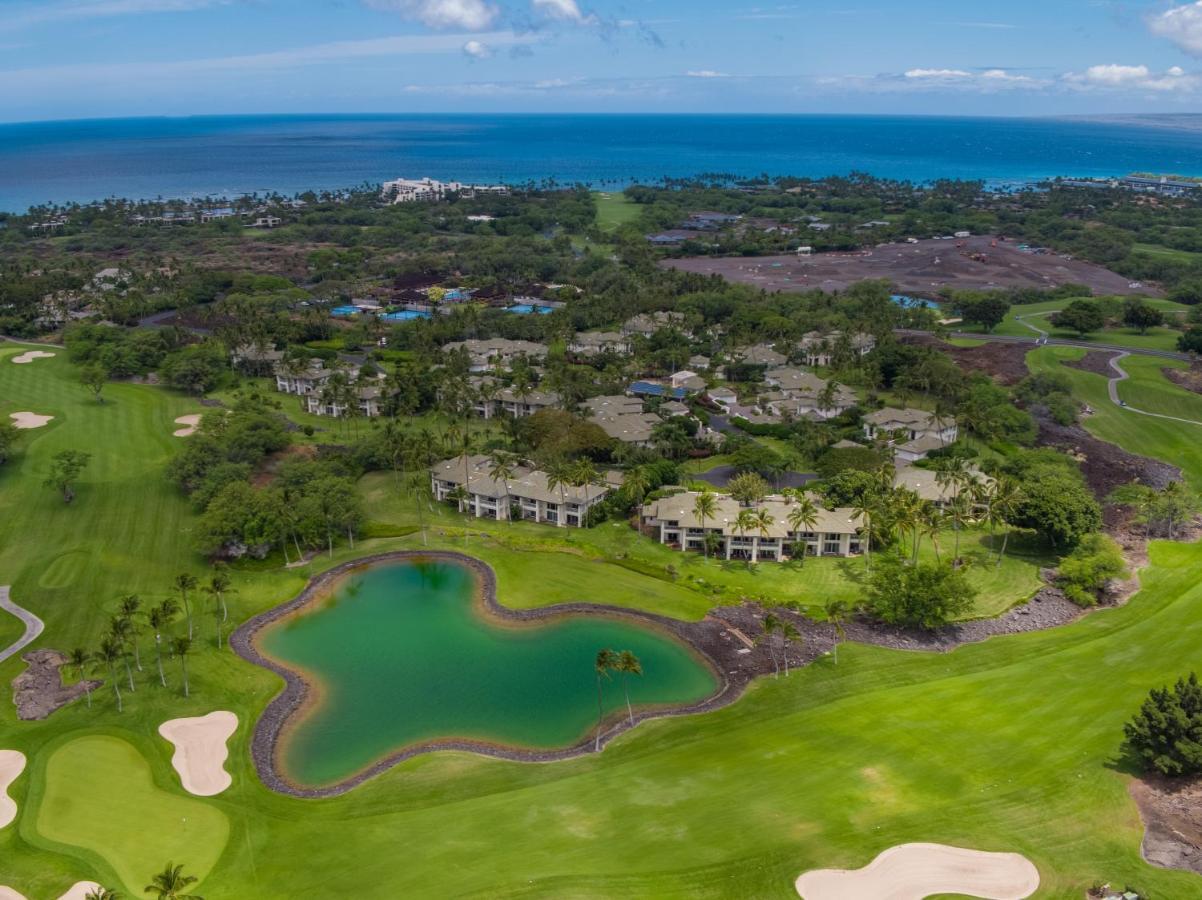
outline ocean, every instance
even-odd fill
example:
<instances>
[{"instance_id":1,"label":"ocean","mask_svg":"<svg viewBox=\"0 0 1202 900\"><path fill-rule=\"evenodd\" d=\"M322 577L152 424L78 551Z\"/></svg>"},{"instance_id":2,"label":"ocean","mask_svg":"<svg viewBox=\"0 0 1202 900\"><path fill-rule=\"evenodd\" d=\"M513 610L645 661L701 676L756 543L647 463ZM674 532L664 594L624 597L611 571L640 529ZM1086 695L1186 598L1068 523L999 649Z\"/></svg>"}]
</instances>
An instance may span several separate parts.
<instances>
[{"instance_id":1,"label":"ocean","mask_svg":"<svg viewBox=\"0 0 1202 900\"><path fill-rule=\"evenodd\" d=\"M1119 123L1054 119L927 118L866 116L607 115L345 115L148 118L13 124L0 124L0 210L19 211L40 203L88 202L109 197L189 197L331 189L401 177L422 177L477 182L580 181L601 188L714 172L822 177L860 171L883 177L916 181L956 178L1015 184L1057 175L1108 176L1144 171L1202 176L1202 133Z\"/></svg>"}]
</instances>

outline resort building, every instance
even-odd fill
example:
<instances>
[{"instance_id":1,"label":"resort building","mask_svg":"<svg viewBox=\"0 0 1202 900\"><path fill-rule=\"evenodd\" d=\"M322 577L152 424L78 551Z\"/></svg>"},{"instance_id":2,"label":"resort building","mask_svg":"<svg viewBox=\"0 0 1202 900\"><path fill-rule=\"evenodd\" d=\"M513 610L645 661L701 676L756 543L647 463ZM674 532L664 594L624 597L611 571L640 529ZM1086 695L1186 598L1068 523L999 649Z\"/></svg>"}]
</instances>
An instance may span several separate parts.
<instances>
[{"instance_id":1,"label":"resort building","mask_svg":"<svg viewBox=\"0 0 1202 900\"><path fill-rule=\"evenodd\" d=\"M948 483L940 484L936 472L907 465L897 469L894 481L894 487L911 490L922 499L941 509L947 506L962 488ZM970 469L969 474L978 483L991 484L994 479L975 469ZM981 508L983 504L973 504Z\"/></svg>"},{"instance_id":2,"label":"resort building","mask_svg":"<svg viewBox=\"0 0 1202 900\"><path fill-rule=\"evenodd\" d=\"M558 394L549 391L531 390L523 394L510 387L504 387L489 379L475 379L473 385L476 389L474 412L483 419L490 419L505 415L515 418L530 416L544 409L556 408L560 405L561 399Z\"/></svg>"},{"instance_id":3,"label":"resort building","mask_svg":"<svg viewBox=\"0 0 1202 900\"><path fill-rule=\"evenodd\" d=\"M492 462L488 456L472 455L445 460L433 466L430 471L433 497L440 502L456 499L459 510L480 518L531 521L565 527L585 527L589 510L603 501L612 490L610 478L603 484L550 486L546 473L534 468L518 467L510 478L502 480L491 476Z\"/></svg>"},{"instance_id":4,"label":"resort building","mask_svg":"<svg viewBox=\"0 0 1202 900\"><path fill-rule=\"evenodd\" d=\"M858 401L856 394L848 388L827 381L811 373L796 368L782 367L765 372L765 382L777 390L763 396L761 404L766 411L776 416L790 416L794 418L828 419L833 418L854 407Z\"/></svg>"},{"instance_id":5,"label":"resort building","mask_svg":"<svg viewBox=\"0 0 1202 900\"><path fill-rule=\"evenodd\" d=\"M626 355L632 352L633 347L629 337L617 332L591 331L576 334L567 347L568 352L581 357L590 357L597 356L607 353Z\"/></svg>"},{"instance_id":6,"label":"resort building","mask_svg":"<svg viewBox=\"0 0 1202 900\"><path fill-rule=\"evenodd\" d=\"M685 316L681 313L665 311L658 311L648 314L642 314L635 316L623 324L621 328L622 334L627 336L638 335L649 337L661 330L671 328L683 331L685 323Z\"/></svg>"},{"instance_id":7,"label":"resort building","mask_svg":"<svg viewBox=\"0 0 1202 900\"><path fill-rule=\"evenodd\" d=\"M251 344L243 344L235 347L229 352L233 366L248 375L274 375L277 366L283 359L284 353L269 347L258 346Z\"/></svg>"},{"instance_id":8,"label":"resort building","mask_svg":"<svg viewBox=\"0 0 1202 900\"><path fill-rule=\"evenodd\" d=\"M922 410L887 407L863 417L864 435L870 439L886 441L894 445L898 461L911 462L924 458L930 451L953 444L958 439L958 427L952 417L941 417Z\"/></svg>"},{"instance_id":9,"label":"resort building","mask_svg":"<svg viewBox=\"0 0 1202 900\"><path fill-rule=\"evenodd\" d=\"M420 179L397 179L383 183L381 193L384 198L391 198L392 203L427 202L437 202L445 199L448 194L455 193L466 198L474 197L478 193L490 193L503 194L508 193L508 187L504 185L476 185L457 182L441 182L427 177Z\"/></svg>"},{"instance_id":10,"label":"resort building","mask_svg":"<svg viewBox=\"0 0 1202 900\"><path fill-rule=\"evenodd\" d=\"M471 372L478 373L502 369L508 370L517 357L524 356L533 362L545 359L547 352L546 345L528 341L495 338L483 340L469 340L445 344L442 349L446 353L454 353L465 349L470 360L469 367Z\"/></svg>"},{"instance_id":11,"label":"resort building","mask_svg":"<svg viewBox=\"0 0 1202 900\"><path fill-rule=\"evenodd\" d=\"M293 366L283 363L276 366L276 379L277 391L300 396L306 396L320 391L335 371L326 368L322 359L314 358L302 366Z\"/></svg>"},{"instance_id":12,"label":"resort building","mask_svg":"<svg viewBox=\"0 0 1202 900\"><path fill-rule=\"evenodd\" d=\"M357 415L373 419L382 415L384 393L378 385L350 385L348 396L332 396L326 391L308 394L304 398L306 411L312 414L337 418L347 415L353 402L357 410Z\"/></svg>"},{"instance_id":13,"label":"resort building","mask_svg":"<svg viewBox=\"0 0 1202 900\"><path fill-rule=\"evenodd\" d=\"M844 338L843 333L839 331L825 333L814 331L806 334L798 344L805 360L805 364L814 367L826 367L832 365L841 342ZM876 338L870 334L860 332L846 338L848 347L852 353L862 357L876 348Z\"/></svg>"},{"instance_id":14,"label":"resort building","mask_svg":"<svg viewBox=\"0 0 1202 900\"><path fill-rule=\"evenodd\" d=\"M746 365L772 367L781 367L787 364L788 360L786 356L778 352L770 344L760 344L735 352L736 359L741 363Z\"/></svg>"},{"instance_id":15,"label":"resort building","mask_svg":"<svg viewBox=\"0 0 1202 900\"><path fill-rule=\"evenodd\" d=\"M697 492L684 492L645 504L641 514L642 526L663 544L682 551L704 552L708 537L714 555L728 560L779 561L794 554L800 545L805 545L807 555L844 557L860 553L862 545L857 517L851 509L827 510L818 505L813 527L798 531L789 523L789 514L796 504L791 498L772 495L751 508L726 495L714 494L715 512L703 522L696 514ZM763 531L758 526L741 528L738 523L740 513L749 510L766 513Z\"/></svg>"},{"instance_id":16,"label":"resort building","mask_svg":"<svg viewBox=\"0 0 1202 900\"><path fill-rule=\"evenodd\" d=\"M583 405L589 412L588 420L599 427L611 438L625 444L641 447L651 447L653 429L662 421L659 416L644 411L643 401L637 397L621 395L595 397L585 401Z\"/></svg>"}]
</instances>

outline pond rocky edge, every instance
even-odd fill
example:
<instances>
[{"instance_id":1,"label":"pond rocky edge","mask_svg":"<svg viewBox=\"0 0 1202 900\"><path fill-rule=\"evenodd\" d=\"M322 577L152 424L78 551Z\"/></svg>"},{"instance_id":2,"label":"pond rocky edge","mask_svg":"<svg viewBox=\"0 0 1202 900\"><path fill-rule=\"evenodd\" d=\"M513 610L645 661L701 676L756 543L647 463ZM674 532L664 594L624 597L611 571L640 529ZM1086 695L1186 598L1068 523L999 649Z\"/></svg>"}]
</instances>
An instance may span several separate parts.
<instances>
[{"instance_id":1,"label":"pond rocky edge","mask_svg":"<svg viewBox=\"0 0 1202 900\"><path fill-rule=\"evenodd\" d=\"M495 573L484 561L453 551L394 551L357 558L316 575L294 599L249 619L230 636L229 644L243 659L278 674L286 686L267 706L255 725L251 748L255 769L266 786L277 792L305 799L339 796L405 760L421 754L443 750L471 752L511 761L546 762L570 759L594 752L595 738L588 735L572 746L555 750L532 750L461 739L434 740L412 745L387 756L349 778L331 785L300 787L279 772L277 748L285 725L302 710L312 688L301 674L261 654L254 639L265 627L292 615L323 595L333 584L349 572L379 564L409 560L454 562L470 569L477 578L480 598L489 614L510 622L538 622L570 615L602 615L639 623L670 634L690 647L703 659L718 680L718 689L706 699L693 704L636 711L632 722L625 716L611 723L601 736L602 747L627 730L646 720L706 712L735 702L755 678L777 672L771 653L762 639L765 608L753 603L715 608L700 621L690 622L629 608L584 602L573 602L532 609L512 609L497 602ZM1070 622L1085 613L1054 587L1045 587L1027 602L996 618L960 622L932 632L896 628L858 619L844 624L845 640L895 649L943 652L997 635L1043 630ZM839 643L834 627L785 608L772 611L795 626L802 637L785 650L789 668L802 667L827 654Z\"/></svg>"}]
</instances>

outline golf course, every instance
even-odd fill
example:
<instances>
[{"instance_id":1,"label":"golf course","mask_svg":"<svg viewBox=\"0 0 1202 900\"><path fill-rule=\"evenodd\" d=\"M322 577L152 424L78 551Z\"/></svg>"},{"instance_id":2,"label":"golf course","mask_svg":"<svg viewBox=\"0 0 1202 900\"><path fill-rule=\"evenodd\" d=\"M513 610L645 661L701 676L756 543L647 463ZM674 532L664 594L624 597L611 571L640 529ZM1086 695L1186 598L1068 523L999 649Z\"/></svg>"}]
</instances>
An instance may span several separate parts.
<instances>
[{"instance_id":1,"label":"golf course","mask_svg":"<svg viewBox=\"0 0 1202 900\"><path fill-rule=\"evenodd\" d=\"M614 897L797 897L793 882L806 870L863 867L893 845L924 842L1023 855L1039 870L1038 898L1080 898L1093 883L1131 884L1155 898L1202 897L1199 876L1151 867L1141 857L1142 823L1127 790L1137 770L1121 751L1122 727L1152 687L1169 683L1198 664L1196 624L1202 612L1202 545L1153 542L1139 592L1121 607L1099 610L1059 628L996 637L946 653L921 653L850 644L804 668L756 681L737 702L709 713L644 721L597 752L553 763L517 762L450 750L414 756L334 798L300 799L269 790L258 778L250 750L254 724L285 683L219 644L222 615L209 596L195 595L195 645L185 658L163 654L165 688L155 673L154 640L144 632L136 690L128 692L124 670L107 671L90 673L105 684L39 721L18 721L13 704L0 704L0 749L21 751L29 762L8 790L18 813L0 832L0 882L30 898L57 897L78 880L97 881L133 897L168 860L184 865L206 900L311 896ZM35 646L64 651L90 644L129 593L148 604L173 595L176 576L209 572L192 536L199 517L163 471L188 438L174 436L176 418L205 411L195 397L150 384L111 383L97 400L63 353L15 366L10 358L29 347L0 343L0 418L22 411L54 417L44 426L23 430L11 460L0 468L0 582L47 626ZM358 484L369 520L360 539L286 568L278 556L231 563L226 631L300 594L310 577L359 557L398 550L449 549L480 559L496 572L498 603L518 609L575 601L609 604L696 622L718 603L765 596L817 607L831 595L855 596L857 574L836 558L753 569L671 552L615 522L569 534L525 523L466 521L443 506L420 522L390 473L376 472ZM1082 351L1050 347L1032 351L1029 364L1065 372L1096 411L1085 427L1130 451L1174 461L1196 485L1202 477L1202 442L1182 427L1136 416L1106 402L1106 379L1059 365ZM192 796L180 783L162 723L229 710L239 723L228 742L230 786L213 796ZM1002 565L971 572L980 593L973 616L997 614L1034 593L1044 558L1019 544ZM514 723L522 705L510 696L474 711L503 739L557 746L576 739L588 723L565 705L535 734ZM1144 408L1202 417L1202 400L1164 381L1157 362L1131 359L1123 397ZM389 645L340 644L347 659L332 662L320 652L328 638L301 630L270 648L305 669L338 664ZM339 778L390 746L431 735L418 729L384 736L343 759L293 760L317 781ZM45 482L52 456L68 449L92 454L69 504ZM685 670L676 684L640 685L634 703L696 699L712 685ZM585 640L635 644L650 671L659 653L646 636L606 635ZM432 620L429 633L464 634L465 621ZM618 681L605 685L606 712L624 708ZM21 626L0 612L0 645L15 639ZM0 665L6 686L26 668L16 656ZM595 717L591 666L577 680ZM454 729L467 715L462 704L434 728ZM973 530L965 542L988 552L989 534ZM342 634L365 627L352 616Z\"/></svg>"}]
</instances>

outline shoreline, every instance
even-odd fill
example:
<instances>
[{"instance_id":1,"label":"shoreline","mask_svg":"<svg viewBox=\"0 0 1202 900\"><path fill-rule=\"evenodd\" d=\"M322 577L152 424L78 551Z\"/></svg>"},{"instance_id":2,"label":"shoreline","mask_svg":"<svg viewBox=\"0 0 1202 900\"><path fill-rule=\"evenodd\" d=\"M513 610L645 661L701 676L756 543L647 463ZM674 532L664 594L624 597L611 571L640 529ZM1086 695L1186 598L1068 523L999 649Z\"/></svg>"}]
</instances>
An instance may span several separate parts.
<instances>
[{"instance_id":1,"label":"shoreline","mask_svg":"<svg viewBox=\"0 0 1202 900\"><path fill-rule=\"evenodd\" d=\"M486 562L456 551L397 550L378 553L344 562L312 578L295 598L252 617L229 635L229 646L244 660L274 672L284 680L286 688L270 700L256 720L250 745L255 770L268 789L299 798L313 799L339 796L410 758L443 750L468 752L514 762L552 762L577 758L594 752L595 737L588 735L570 746L555 750L524 749L476 740L447 738L413 744L385 755L352 776L327 786L298 786L283 775L278 759L282 736L318 690L300 672L276 662L258 649L255 638L262 629L293 615L327 594L331 584L351 571L379 563L422 558L455 562L467 566L478 579L480 604L497 619L514 624L548 620L575 614L621 617L669 633L710 667L719 684L713 695L693 704L636 710L633 721L624 716L601 733L600 747L646 720L710 712L736 702L755 678L777 674L777 662L760 638L764 614L770 611L753 603L713 608L701 621L688 622L633 609L579 601L518 611L502 605L497 599L495 573ZM771 612L795 625L802 637L786 650L788 671L803 667L832 652L838 643L857 643L903 651L946 652L999 635L1049 630L1076 620L1105 605L1087 609L1076 606L1054 587L1046 586L1025 602L994 618L967 620L928 632L883 625L860 619L846 621L842 640L830 623L815 621L789 608L773 608Z\"/></svg>"},{"instance_id":2,"label":"shoreline","mask_svg":"<svg viewBox=\"0 0 1202 900\"><path fill-rule=\"evenodd\" d=\"M654 629L679 641L710 670L716 681L716 690L700 701L681 706L673 705L636 710L632 722L624 713L604 729L599 743L602 749L617 736L645 721L671 716L687 715L714 710L735 701L758 674L733 645L728 653L721 652L727 644L738 644L727 636L727 623L711 615L698 622L686 622L632 609L582 602L519 610L503 606L497 601L495 573L485 562L455 551L417 551L403 550L375 554L341 564L313 578L297 596L248 620L230 635L229 645L242 659L272 671L285 681L285 688L271 700L256 721L251 742L252 760L262 782L273 791L301 798L336 797L406 760L422 754L445 750L464 751L515 762L550 762L580 757L594 751L595 738L588 734L568 747L552 750L525 749L478 740L448 738L416 743L387 754L355 774L330 785L301 786L284 776L278 755L286 731L293 727L320 689L296 669L281 664L260 650L255 639L264 628L291 617L326 595L333 583L352 571L381 563L423 559L449 561L468 567L478 586L474 600L484 613L510 624L541 622L581 614L623 618Z\"/></svg>"}]
</instances>

